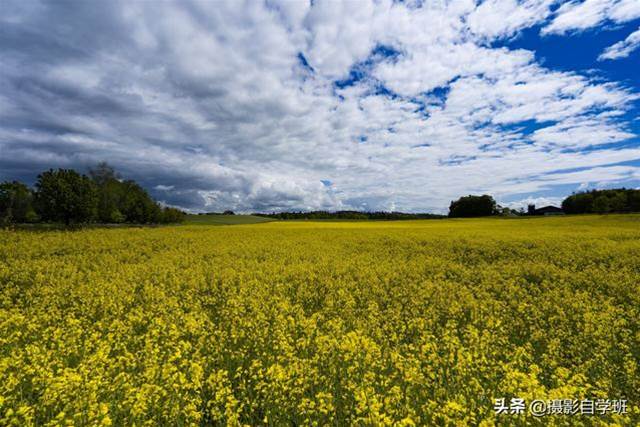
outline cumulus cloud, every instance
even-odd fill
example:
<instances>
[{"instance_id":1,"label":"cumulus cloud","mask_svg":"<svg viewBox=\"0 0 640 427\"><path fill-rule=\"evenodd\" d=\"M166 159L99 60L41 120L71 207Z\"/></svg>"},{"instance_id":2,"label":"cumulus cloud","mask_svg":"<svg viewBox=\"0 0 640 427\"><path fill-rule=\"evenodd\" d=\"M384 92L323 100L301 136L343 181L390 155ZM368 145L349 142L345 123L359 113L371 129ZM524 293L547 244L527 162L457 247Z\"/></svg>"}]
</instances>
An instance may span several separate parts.
<instances>
[{"instance_id":1,"label":"cumulus cloud","mask_svg":"<svg viewBox=\"0 0 640 427\"><path fill-rule=\"evenodd\" d=\"M518 210L521 209L526 212L529 205L533 205L538 208L551 205L552 206L560 206L563 199L558 197L529 197L522 199L511 202L503 203L503 206Z\"/></svg>"},{"instance_id":2,"label":"cumulus cloud","mask_svg":"<svg viewBox=\"0 0 640 427\"><path fill-rule=\"evenodd\" d=\"M608 60L613 60L628 57L632 52L640 47L640 28L632 33L623 41L618 42L606 48L598 58L599 61Z\"/></svg>"},{"instance_id":3,"label":"cumulus cloud","mask_svg":"<svg viewBox=\"0 0 640 427\"><path fill-rule=\"evenodd\" d=\"M557 1L553 0L527 0L523 1L509 0L485 0L477 5L467 18L467 22L471 31L476 35L484 36L488 40L512 36L522 29L530 27L544 21L551 13L550 7Z\"/></svg>"},{"instance_id":4,"label":"cumulus cloud","mask_svg":"<svg viewBox=\"0 0 640 427\"><path fill-rule=\"evenodd\" d=\"M636 0L574 0L562 4L557 10L554 18L542 31L543 34L564 34L571 31L580 31L591 28L608 21L618 24L634 20L640 17L640 3Z\"/></svg>"},{"instance_id":5,"label":"cumulus cloud","mask_svg":"<svg viewBox=\"0 0 640 427\"><path fill-rule=\"evenodd\" d=\"M577 73L551 70L538 63L534 51L495 46L525 29L549 21L550 32L580 28L568 18L558 19L583 3L572 2L552 13L553 0L504 0L402 3L383 0L376 2L297 2L268 0L249 2L95 2L8 1L8 13L1 15L0 45L4 55L0 67L0 179L22 179L31 183L38 171L51 167L86 167L106 159L124 175L138 180L165 204L197 210L273 211L295 209L394 209L412 211L443 211L454 197L487 191L507 200L512 195L546 191L560 185L580 185L586 178L562 170L581 169L584 175L600 174L607 183L638 178L632 166L615 166L640 157L639 145L615 146L636 136L624 115L633 108L638 94L628 87ZM636 12L632 2L611 2L600 21L621 22Z\"/></svg>"}]
</instances>

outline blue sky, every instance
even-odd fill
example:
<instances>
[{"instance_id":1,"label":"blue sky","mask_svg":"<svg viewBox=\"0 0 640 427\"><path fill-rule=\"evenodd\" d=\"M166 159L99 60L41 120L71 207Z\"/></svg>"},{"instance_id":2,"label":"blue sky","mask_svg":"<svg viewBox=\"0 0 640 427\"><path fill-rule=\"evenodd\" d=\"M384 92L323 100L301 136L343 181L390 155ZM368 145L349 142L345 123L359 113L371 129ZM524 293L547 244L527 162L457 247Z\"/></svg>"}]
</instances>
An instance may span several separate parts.
<instances>
[{"instance_id":1,"label":"blue sky","mask_svg":"<svg viewBox=\"0 0 640 427\"><path fill-rule=\"evenodd\" d=\"M640 2L636 0L534 0L348 1L255 1L105 2L4 0L0 22L0 180L18 179L32 184L40 171L54 167L71 167L84 170L100 161L109 161L126 177L139 181L164 203L195 211L256 211L361 209L445 212L451 200L465 194L492 193L500 203L514 207L558 203L568 194L589 188L640 187Z\"/></svg>"},{"instance_id":2,"label":"blue sky","mask_svg":"<svg viewBox=\"0 0 640 427\"><path fill-rule=\"evenodd\" d=\"M640 56L637 52L616 60L598 61L598 56L608 47L624 39L638 29L639 23L637 19L625 23L613 25L604 25L567 35L557 35L541 36L539 31L543 28L541 24L526 30L513 39L498 43L511 49L524 49L535 51L536 60L549 69L566 72L578 72L588 75L593 75L607 81L619 82L636 92L640 92ZM576 190L575 183L556 186L550 189L531 193L515 194L505 197L504 202L517 202L523 197L544 199L562 197L569 193L591 187L612 188L620 187L621 182L581 183ZM623 116L633 134L640 135L639 111L637 104L629 109ZM640 137L636 136L611 144L610 147L636 147L640 145ZM640 167L640 159L632 159L618 163L634 167ZM640 187L640 179L631 179L621 183L629 187ZM594 176L596 182L598 177Z\"/></svg>"}]
</instances>

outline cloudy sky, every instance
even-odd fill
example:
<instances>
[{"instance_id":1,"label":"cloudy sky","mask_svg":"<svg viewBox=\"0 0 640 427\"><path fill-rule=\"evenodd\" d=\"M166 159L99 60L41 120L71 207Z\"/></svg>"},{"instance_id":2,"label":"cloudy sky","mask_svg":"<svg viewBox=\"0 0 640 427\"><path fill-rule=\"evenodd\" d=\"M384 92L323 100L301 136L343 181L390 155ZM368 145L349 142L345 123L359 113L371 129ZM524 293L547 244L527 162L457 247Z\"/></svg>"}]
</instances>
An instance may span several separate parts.
<instances>
[{"instance_id":1,"label":"cloudy sky","mask_svg":"<svg viewBox=\"0 0 640 427\"><path fill-rule=\"evenodd\" d=\"M503 205L556 202L575 190L640 185L640 0L549 0L313 1L45 1L1 0L0 21L0 180L17 179L33 184L38 172L53 167L71 167L84 171L98 161L108 161L126 177L140 181L158 200L195 211L273 211L297 209L351 209L443 212L460 195L490 193Z\"/></svg>"}]
</instances>

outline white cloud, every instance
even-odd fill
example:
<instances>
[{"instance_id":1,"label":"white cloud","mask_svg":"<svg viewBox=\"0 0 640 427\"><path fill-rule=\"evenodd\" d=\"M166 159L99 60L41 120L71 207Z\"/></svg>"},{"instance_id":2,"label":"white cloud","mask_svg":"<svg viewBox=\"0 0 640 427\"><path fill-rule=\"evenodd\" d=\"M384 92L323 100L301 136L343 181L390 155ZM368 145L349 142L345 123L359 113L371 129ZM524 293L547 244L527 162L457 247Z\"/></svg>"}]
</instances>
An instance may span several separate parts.
<instances>
[{"instance_id":1,"label":"white cloud","mask_svg":"<svg viewBox=\"0 0 640 427\"><path fill-rule=\"evenodd\" d=\"M618 42L606 48L598 58L598 60L602 61L607 59L612 60L628 57L632 52L640 47L640 28L632 33L623 41Z\"/></svg>"},{"instance_id":2,"label":"white cloud","mask_svg":"<svg viewBox=\"0 0 640 427\"><path fill-rule=\"evenodd\" d=\"M521 209L527 211L529 205L534 205L537 209L548 205L560 207L563 199L558 197L528 197L516 201L499 203L503 206L518 210Z\"/></svg>"},{"instance_id":3,"label":"white cloud","mask_svg":"<svg viewBox=\"0 0 640 427\"><path fill-rule=\"evenodd\" d=\"M616 23L622 23L637 19L640 15L640 3L636 0L586 0L582 1L574 0L562 4L555 12L555 17L542 31L543 34L564 34L571 31L580 31L592 28L604 22L609 21Z\"/></svg>"},{"instance_id":4,"label":"white cloud","mask_svg":"<svg viewBox=\"0 0 640 427\"><path fill-rule=\"evenodd\" d=\"M640 17L640 3L636 0L620 0L615 2L612 6L609 11L609 16L612 21L618 23L622 23L627 22Z\"/></svg>"},{"instance_id":5,"label":"white cloud","mask_svg":"<svg viewBox=\"0 0 640 427\"><path fill-rule=\"evenodd\" d=\"M550 190L559 185L579 185L586 180L614 182L638 178L631 165L621 169L614 164L640 158L638 144L621 148L602 146L635 137L624 117L638 96L629 88L576 73L552 71L536 61L535 52L492 45L548 18L553 0L510 0L426 2L422 8L394 2L294 2L269 0L240 7L234 2L146 2L63 3L24 12L15 7L0 39L4 49L0 78L0 177L32 177L41 169L58 166L83 167L104 159L126 174L142 182L167 204L203 210L386 209L443 211L452 199L468 193L489 192L504 200L516 195ZM635 13L633 4L613 1L602 19L617 22ZM557 28L573 28L569 18L557 19L579 3L552 14ZM567 169L585 170L580 175L558 172Z\"/></svg>"},{"instance_id":6,"label":"white cloud","mask_svg":"<svg viewBox=\"0 0 640 427\"><path fill-rule=\"evenodd\" d=\"M160 191L169 191L174 189L176 187L171 185L170 186L164 185L157 185L153 188Z\"/></svg>"},{"instance_id":7,"label":"white cloud","mask_svg":"<svg viewBox=\"0 0 640 427\"><path fill-rule=\"evenodd\" d=\"M553 0L529 0L525 1L507 0L487 0L480 3L468 17L467 22L471 31L475 34L486 37L489 40L497 38L512 36L522 29L532 26L545 20L551 14L550 7L557 1Z\"/></svg>"},{"instance_id":8,"label":"white cloud","mask_svg":"<svg viewBox=\"0 0 640 427\"><path fill-rule=\"evenodd\" d=\"M532 137L533 141L544 146L555 147L559 147L565 150L571 150L587 148L596 145L613 143L629 139L635 135L622 129L618 124L605 121L597 118L579 120L569 119L555 125L546 127L539 130L535 131Z\"/></svg>"}]
</instances>

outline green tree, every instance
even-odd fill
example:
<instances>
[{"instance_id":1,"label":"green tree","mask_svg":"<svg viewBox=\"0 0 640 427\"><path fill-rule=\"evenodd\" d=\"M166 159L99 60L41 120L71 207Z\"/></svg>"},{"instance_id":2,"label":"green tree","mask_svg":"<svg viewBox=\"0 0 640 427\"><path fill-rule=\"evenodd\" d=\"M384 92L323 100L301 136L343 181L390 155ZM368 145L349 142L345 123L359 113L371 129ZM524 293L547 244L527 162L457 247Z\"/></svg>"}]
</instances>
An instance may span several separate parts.
<instances>
[{"instance_id":1,"label":"green tree","mask_svg":"<svg viewBox=\"0 0 640 427\"><path fill-rule=\"evenodd\" d=\"M123 203L125 189L114 169L105 162L101 162L96 167L89 170L89 175L98 188L98 199L97 216L99 221L105 223L117 223L124 222L126 218L121 211L121 206Z\"/></svg>"},{"instance_id":2,"label":"green tree","mask_svg":"<svg viewBox=\"0 0 640 427\"><path fill-rule=\"evenodd\" d=\"M619 212L640 212L640 190L620 188L621 189L594 190L573 194L565 199L562 204L564 211L569 214Z\"/></svg>"},{"instance_id":3,"label":"green tree","mask_svg":"<svg viewBox=\"0 0 640 427\"><path fill-rule=\"evenodd\" d=\"M628 209L632 212L640 212L640 190L628 190L627 195Z\"/></svg>"},{"instance_id":4,"label":"green tree","mask_svg":"<svg viewBox=\"0 0 640 427\"><path fill-rule=\"evenodd\" d=\"M20 223L29 222L36 222L38 217L33 207L33 194L30 188L24 184L17 181L7 182L0 183L0 223L16 222Z\"/></svg>"},{"instance_id":5,"label":"green tree","mask_svg":"<svg viewBox=\"0 0 640 427\"><path fill-rule=\"evenodd\" d=\"M60 221L66 224L88 222L92 221L97 217L98 193L95 183L88 177L70 169L61 169L55 170L51 169L39 175L36 185L35 200L35 207L44 221Z\"/></svg>"},{"instance_id":6,"label":"green tree","mask_svg":"<svg viewBox=\"0 0 640 427\"><path fill-rule=\"evenodd\" d=\"M476 196L474 195L470 195L462 197L455 201L451 202L449 210L449 217L478 217L495 215L497 212L497 205L494 199L489 195Z\"/></svg>"},{"instance_id":7,"label":"green tree","mask_svg":"<svg viewBox=\"0 0 640 427\"><path fill-rule=\"evenodd\" d=\"M629 207L626 191L617 191L609 197L610 211L613 212L624 212L630 210Z\"/></svg>"},{"instance_id":8,"label":"green tree","mask_svg":"<svg viewBox=\"0 0 640 427\"><path fill-rule=\"evenodd\" d=\"M124 217L126 222L139 223L155 223L160 222L162 213L161 209L158 205L148 194L142 187L132 180L122 182L124 193L122 203L120 207L120 211Z\"/></svg>"},{"instance_id":9,"label":"green tree","mask_svg":"<svg viewBox=\"0 0 640 427\"><path fill-rule=\"evenodd\" d=\"M182 211L178 209L170 207L165 207L162 211L161 222L169 224L172 223L179 223L184 221L186 214Z\"/></svg>"},{"instance_id":10,"label":"green tree","mask_svg":"<svg viewBox=\"0 0 640 427\"><path fill-rule=\"evenodd\" d=\"M593 212L601 214L608 213L611 209L610 201L608 197L604 195L600 195L594 199L593 206Z\"/></svg>"},{"instance_id":11,"label":"green tree","mask_svg":"<svg viewBox=\"0 0 640 427\"><path fill-rule=\"evenodd\" d=\"M594 196L592 193L577 193L570 196L563 200L562 205L563 210L568 214L572 214L589 213L593 212L593 208Z\"/></svg>"}]
</instances>

